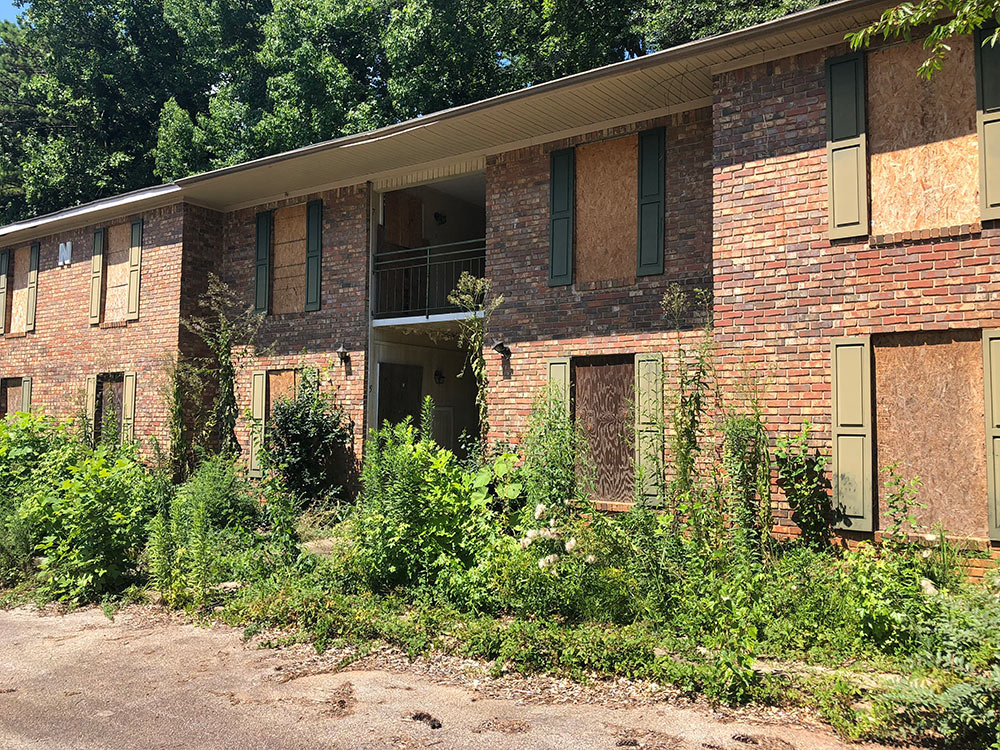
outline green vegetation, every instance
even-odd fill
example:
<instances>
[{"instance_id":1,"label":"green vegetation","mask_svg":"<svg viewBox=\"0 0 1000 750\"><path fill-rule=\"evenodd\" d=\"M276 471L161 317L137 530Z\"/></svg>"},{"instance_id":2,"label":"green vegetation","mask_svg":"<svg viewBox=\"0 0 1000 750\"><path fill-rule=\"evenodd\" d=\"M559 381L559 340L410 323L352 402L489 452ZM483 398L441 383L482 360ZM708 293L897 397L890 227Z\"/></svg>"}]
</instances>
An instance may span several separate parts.
<instances>
[{"instance_id":1,"label":"green vegetation","mask_svg":"<svg viewBox=\"0 0 1000 750\"><path fill-rule=\"evenodd\" d=\"M223 166L408 119L772 18L815 4L815 0L784 0L674 3L663 0L610 1L532 0L249 0L239 3L193 0L31 0L16 23L0 23L0 224Z\"/></svg>"},{"instance_id":2,"label":"green vegetation","mask_svg":"<svg viewBox=\"0 0 1000 750\"><path fill-rule=\"evenodd\" d=\"M0 423L0 605L32 597L78 605L148 596L197 616L207 612L255 633L276 628L318 646L395 644L413 655L436 650L489 660L494 669L557 672L584 679L595 673L656 680L728 705L752 702L811 706L845 737L996 749L1000 691L1000 588L996 579L974 586L960 575L965 552L937 529L930 534L913 520L920 484L891 466L882 471L888 524L884 540L842 549L829 544L826 458L810 447L810 425L772 445L753 385L727 401L715 380L709 327L672 359L685 391L673 394L664 410L686 435L666 444L681 452L682 482L672 460L656 494L663 507L636 505L626 514L602 514L592 503L587 441L559 402L541 393L515 452L495 450L461 459L432 439L433 403L426 401L419 424L386 425L369 434L356 499L338 495L326 464L305 465L350 438L341 411L315 380L278 405L264 481L246 480L239 457L202 447L185 479L176 479L169 461L148 467L136 445L87 444L77 426L27 414ZM804 526L803 538L779 542L770 535L770 480L775 476ZM298 529L334 548L327 558L306 553Z\"/></svg>"}]
</instances>

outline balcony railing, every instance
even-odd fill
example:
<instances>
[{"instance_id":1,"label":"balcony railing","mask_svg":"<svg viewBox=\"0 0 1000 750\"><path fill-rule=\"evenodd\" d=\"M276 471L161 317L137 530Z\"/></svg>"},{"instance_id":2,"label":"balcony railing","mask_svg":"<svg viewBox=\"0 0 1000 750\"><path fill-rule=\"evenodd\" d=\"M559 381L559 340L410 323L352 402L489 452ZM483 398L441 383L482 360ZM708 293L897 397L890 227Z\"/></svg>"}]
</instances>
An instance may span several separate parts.
<instances>
[{"instance_id":1,"label":"balcony railing","mask_svg":"<svg viewBox=\"0 0 1000 750\"><path fill-rule=\"evenodd\" d=\"M446 298L454 289L463 271L481 278L485 273L485 238L478 239L420 248L396 250L377 254L374 263L374 318L386 318L421 315L427 316L458 311Z\"/></svg>"}]
</instances>

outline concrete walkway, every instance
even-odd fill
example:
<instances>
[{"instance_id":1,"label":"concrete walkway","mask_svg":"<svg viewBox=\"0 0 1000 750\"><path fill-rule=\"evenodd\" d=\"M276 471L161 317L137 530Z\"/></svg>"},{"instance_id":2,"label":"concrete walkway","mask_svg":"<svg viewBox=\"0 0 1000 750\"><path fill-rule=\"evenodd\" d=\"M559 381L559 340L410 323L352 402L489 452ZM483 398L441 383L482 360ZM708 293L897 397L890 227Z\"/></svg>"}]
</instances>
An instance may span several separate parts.
<instances>
[{"instance_id":1,"label":"concrete walkway","mask_svg":"<svg viewBox=\"0 0 1000 750\"><path fill-rule=\"evenodd\" d=\"M636 708L613 708L575 703L532 705L486 697L466 688L439 684L427 677L406 672L370 671L313 672L299 669L290 651L245 647L238 632L228 628L198 628L171 616L136 612L121 612L112 623L97 608L54 617L23 608L0 612L0 749L232 748L340 748L353 750L369 748L567 748L590 750L621 747L746 750L757 748L825 750L851 747L825 731L771 723L729 721L714 712L663 702Z\"/></svg>"}]
</instances>

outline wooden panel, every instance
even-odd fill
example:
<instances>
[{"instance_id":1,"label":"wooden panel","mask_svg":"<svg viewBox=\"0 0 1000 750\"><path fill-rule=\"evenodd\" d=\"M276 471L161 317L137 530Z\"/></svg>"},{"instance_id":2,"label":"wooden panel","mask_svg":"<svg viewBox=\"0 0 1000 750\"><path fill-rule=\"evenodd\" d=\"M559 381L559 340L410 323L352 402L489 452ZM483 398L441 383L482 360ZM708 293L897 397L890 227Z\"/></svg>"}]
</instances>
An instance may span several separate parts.
<instances>
[{"instance_id":1,"label":"wooden panel","mask_svg":"<svg viewBox=\"0 0 1000 750\"><path fill-rule=\"evenodd\" d=\"M306 203L277 209L273 215L273 234L271 308L272 315L304 311L305 307L306 232L307 234Z\"/></svg>"},{"instance_id":2,"label":"wooden panel","mask_svg":"<svg viewBox=\"0 0 1000 750\"><path fill-rule=\"evenodd\" d=\"M273 412L273 407L277 400L295 398L296 378L297 374L295 370L290 369L286 370L267 370L266 403L265 415L269 420Z\"/></svg>"},{"instance_id":3,"label":"wooden panel","mask_svg":"<svg viewBox=\"0 0 1000 750\"><path fill-rule=\"evenodd\" d=\"M576 172L575 189L576 211L576 240L575 245L576 281L588 282L623 279L634 280L634 265L632 261L636 245L637 136L630 136L576 147Z\"/></svg>"},{"instance_id":4,"label":"wooden panel","mask_svg":"<svg viewBox=\"0 0 1000 750\"><path fill-rule=\"evenodd\" d=\"M642 482L641 493L647 502L657 502L661 493L663 473L663 422L664 418L663 403L664 380L662 352L637 354L635 358L635 463L639 468Z\"/></svg>"},{"instance_id":5,"label":"wooden panel","mask_svg":"<svg viewBox=\"0 0 1000 750\"><path fill-rule=\"evenodd\" d=\"M576 421L587 438L592 468L594 472L594 500L601 502L631 502L633 498L633 454L629 439L633 397L634 365L632 355L611 357L593 357L573 358Z\"/></svg>"},{"instance_id":6,"label":"wooden panel","mask_svg":"<svg viewBox=\"0 0 1000 750\"><path fill-rule=\"evenodd\" d=\"M10 322L8 330L12 333L24 333L26 329L27 313L28 306L30 259L30 246L16 248L11 255L13 261L13 265L8 294L10 298Z\"/></svg>"},{"instance_id":7,"label":"wooden panel","mask_svg":"<svg viewBox=\"0 0 1000 750\"><path fill-rule=\"evenodd\" d=\"M89 293L88 321L90 325L100 324L103 292L103 279L104 257L106 234L106 230L100 229L95 231L92 248Z\"/></svg>"},{"instance_id":8,"label":"wooden panel","mask_svg":"<svg viewBox=\"0 0 1000 750\"><path fill-rule=\"evenodd\" d=\"M546 365L547 369L547 379L548 397L553 403L558 403L565 416L570 415L571 385L570 358L556 358L548 361Z\"/></svg>"},{"instance_id":9,"label":"wooden panel","mask_svg":"<svg viewBox=\"0 0 1000 750\"><path fill-rule=\"evenodd\" d=\"M918 501L927 508L914 508L913 515L923 524L943 523L950 532L982 538L987 533L984 417L982 339L979 331L948 331L881 335L873 338L876 424L875 437L879 469L897 461L904 477L920 476L922 483ZM880 507L883 528L885 522L884 505L881 501ZM884 501L884 487L880 487L880 497Z\"/></svg>"},{"instance_id":10,"label":"wooden panel","mask_svg":"<svg viewBox=\"0 0 1000 750\"><path fill-rule=\"evenodd\" d=\"M22 402L22 383L21 379L8 378L0 381L0 418L12 416L21 410Z\"/></svg>"},{"instance_id":11,"label":"wooden panel","mask_svg":"<svg viewBox=\"0 0 1000 750\"><path fill-rule=\"evenodd\" d=\"M422 397L423 366L380 362L378 366L379 370L378 413L378 422L380 426L387 421L391 424L397 424L409 416L412 420L414 425L419 426L419 420Z\"/></svg>"},{"instance_id":12,"label":"wooden panel","mask_svg":"<svg viewBox=\"0 0 1000 750\"><path fill-rule=\"evenodd\" d=\"M140 218L130 224L130 243L128 271L127 312L127 320L139 320L142 248L143 236L143 222Z\"/></svg>"},{"instance_id":13,"label":"wooden panel","mask_svg":"<svg viewBox=\"0 0 1000 750\"><path fill-rule=\"evenodd\" d=\"M897 45L869 53L868 65L868 135L870 151L872 234L879 235L973 224L980 220L978 185L979 162L976 129L976 99L974 51L972 36L960 36L948 41L952 48L948 63L927 82L914 73L927 54L920 43Z\"/></svg>"},{"instance_id":14,"label":"wooden panel","mask_svg":"<svg viewBox=\"0 0 1000 750\"><path fill-rule=\"evenodd\" d=\"M1000 541L1000 330L983 330L984 401L985 411L987 498L988 509L987 516L990 538L995 541Z\"/></svg>"},{"instance_id":15,"label":"wooden panel","mask_svg":"<svg viewBox=\"0 0 1000 750\"><path fill-rule=\"evenodd\" d=\"M107 322L118 322L127 320L131 231L130 224L119 224L109 228L107 232L105 252L104 301L103 320Z\"/></svg>"},{"instance_id":16,"label":"wooden panel","mask_svg":"<svg viewBox=\"0 0 1000 750\"><path fill-rule=\"evenodd\" d=\"M253 478L262 477L263 471L260 459L260 452L263 445L265 424L266 406L267 375L266 371L258 371L251 374L251 412L250 439L248 469L249 476Z\"/></svg>"},{"instance_id":17,"label":"wooden panel","mask_svg":"<svg viewBox=\"0 0 1000 750\"><path fill-rule=\"evenodd\" d=\"M983 219L995 219L1000 218L1000 111L988 115L980 114L980 152L982 161L981 172L981 183L983 187L983 195L981 199L981 207Z\"/></svg>"},{"instance_id":18,"label":"wooden panel","mask_svg":"<svg viewBox=\"0 0 1000 750\"><path fill-rule=\"evenodd\" d=\"M572 284L573 279L574 244L575 236L574 224L575 206L575 149L565 149L550 153L549 248L549 261L548 284L552 286Z\"/></svg>"},{"instance_id":19,"label":"wooden panel","mask_svg":"<svg viewBox=\"0 0 1000 750\"><path fill-rule=\"evenodd\" d=\"M424 245L422 238L423 232L422 201L417 195L404 191L394 191L383 195L384 229L384 240L387 245L392 246L384 249L420 247Z\"/></svg>"}]
</instances>

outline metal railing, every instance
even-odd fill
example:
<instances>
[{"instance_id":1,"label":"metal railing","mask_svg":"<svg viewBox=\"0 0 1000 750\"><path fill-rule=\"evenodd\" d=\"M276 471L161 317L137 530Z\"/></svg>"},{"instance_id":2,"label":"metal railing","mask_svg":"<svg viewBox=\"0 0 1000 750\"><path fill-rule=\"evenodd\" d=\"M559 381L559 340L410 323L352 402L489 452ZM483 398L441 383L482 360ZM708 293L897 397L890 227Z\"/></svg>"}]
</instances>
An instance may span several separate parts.
<instances>
[{"instance_id":1,"label":"metal railing","mask_svg":"<svg viewBox=\"0 0 1000 750\"><path fill-rule=\"evenodd\" d=\"M446 298L453 291L462 273L467 272L480 278L485 275L485 237L471 240L419 248L396 250L378 253L374 262L373 314L375 318L386 318L419 315L425 316L458 311Z\"/></svg>"}]
</instances>

